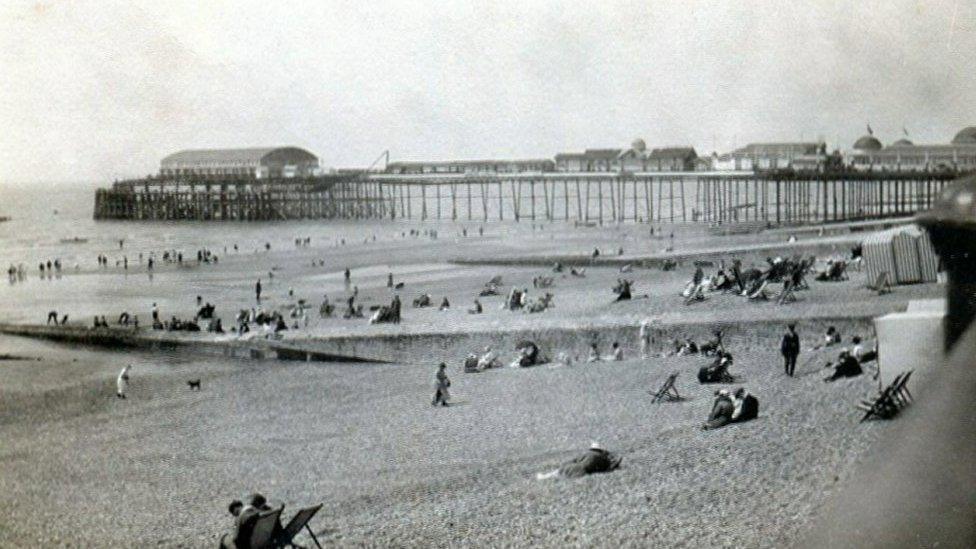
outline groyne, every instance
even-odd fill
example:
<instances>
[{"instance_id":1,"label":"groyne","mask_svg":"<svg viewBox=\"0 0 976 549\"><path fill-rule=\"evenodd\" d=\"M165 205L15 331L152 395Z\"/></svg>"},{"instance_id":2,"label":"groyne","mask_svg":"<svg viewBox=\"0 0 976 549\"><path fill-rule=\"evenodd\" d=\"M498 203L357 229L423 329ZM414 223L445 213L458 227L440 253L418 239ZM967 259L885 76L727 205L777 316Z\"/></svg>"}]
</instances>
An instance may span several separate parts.
<instances>
[{"instance_id":1,"label":"groyne","mask_svg":"<svg viewBox=\"0 0 976 549\"><path fill-rule=\"evenodd\" d=\"M608 352L611 342L619 342L626 356L636 356L640 350L640 322L624 321L523 329L503 329L370 335L332 336L310 338L262 339L219 339L145 330L136 331L110 328L90 329L82 327L0 324L0 333L71 343L118 348L137 348L149 350L185 348L202 355L215 355L245 358L317 361L390 363L430 365L445 362L458 364L471 352L480 352L488 345L503 359L512 360L516 343L526 340L533 341L550 358L561 352L584 359L594 341L602 352ZM651 352L657 354L671 349L673 340L691 338L700 344L712 338L715 330L722 330L726 342L734 347L742 345L777 345L788 321L780 318L738 321L670 321L648 317ZM834 326L843 334L869 334L873 332L872 316L845 317L833 315L808 317L796 320L800 330L807 338L824 333L828 326Z\"/></svg>"}]
</instances>

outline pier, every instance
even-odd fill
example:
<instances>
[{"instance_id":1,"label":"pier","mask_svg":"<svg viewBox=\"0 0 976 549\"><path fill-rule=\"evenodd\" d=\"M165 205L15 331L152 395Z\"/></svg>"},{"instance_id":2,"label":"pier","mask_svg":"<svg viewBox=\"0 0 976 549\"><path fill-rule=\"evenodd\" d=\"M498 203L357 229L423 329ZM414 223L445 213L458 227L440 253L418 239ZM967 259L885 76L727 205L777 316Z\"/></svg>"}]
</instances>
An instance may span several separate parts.
<instances>
[{"instance_id":1,"label":"pier","mask_svg":"<svg viewBox=\"0 0 976 549\"><path fill-rule=\"evenodd\" d=\"M490 222L494 221L604 223L658 223L753 224L765 227L877 219L912 215L929 207L956 174L939 172L822 174L715 172L563 172L411 175L364 172L301 178L151 178L115 182L110 188L96 190L94 216L98 220L264 221L297 219L392 220Z\"/></svg>"}]
</instances>

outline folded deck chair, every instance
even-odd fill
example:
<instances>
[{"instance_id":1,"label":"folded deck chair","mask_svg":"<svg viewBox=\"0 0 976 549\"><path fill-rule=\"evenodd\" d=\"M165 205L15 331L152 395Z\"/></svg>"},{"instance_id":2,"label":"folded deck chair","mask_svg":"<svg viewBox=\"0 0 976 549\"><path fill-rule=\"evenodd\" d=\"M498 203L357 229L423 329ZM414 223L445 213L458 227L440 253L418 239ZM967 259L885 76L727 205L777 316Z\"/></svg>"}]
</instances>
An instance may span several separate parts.
<instances>
[{"instance_id":1,"label":"folded deck chair","mask_svg":"<svg viewBox=\"0 0 976 549\"><path fill-rule=\"evenodd\" d=\"M657 403L663 401L679 401L684 399L679 394L674 384L679 372L675 372L670 374L660 388L655 392L653 392L652 403Z\"/></svg>"},{"instance_id":2,"label":"folded deck chair","mask_svg":"<svg viewBox=\"0 0 976 549\"><path fill-rule=\"evenodd\" d=\"M251 533L249 546L253 549L274 549L275 545L274 535L284 504L276 509L260 512L255 522L254 527Z\"/></svg>"},{"instance_id":3,"label":"folded deck chair","mask_svg":"<svg viewBox=\"0 0 976 549\"><path fill-rule=\"evenodd\" d=\"M892 292L889 273L886 271L882 271L878 276L874 284L870 288L876 291L878 295L881 295Z\"/></svg>"},{"instance_id":4,"label":"folded deck chair","mask_svg":"<svg viewBox=\"0 0 976 549\"><path fill-rule=\"evenodd\" d=\"M321 549L321 546L308 523L321 508L324 505L321 504L311 507L300 509L283 529L278 541L280 547L289 546L295 547L293 539L305 528L317 547Z\"/></svg>"}]
</instances>

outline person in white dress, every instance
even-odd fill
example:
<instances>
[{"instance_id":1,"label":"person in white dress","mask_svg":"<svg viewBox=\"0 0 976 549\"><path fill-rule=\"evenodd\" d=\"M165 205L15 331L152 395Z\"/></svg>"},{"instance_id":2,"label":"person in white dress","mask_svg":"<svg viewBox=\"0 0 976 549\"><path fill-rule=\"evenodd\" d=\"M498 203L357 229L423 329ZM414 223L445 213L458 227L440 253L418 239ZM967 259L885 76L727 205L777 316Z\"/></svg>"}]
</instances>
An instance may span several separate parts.
<instances>
[{"instance_id":1,"label":"person in white dress","mask_svg":"<svg viewBox=\"0 0 976 549\"><path fill-rule=\"evenodd\" d=\"M126 365L119 374L117 378L117 398L125 399L129 381L129 372L131 368L131 365Z\"/></svg>"}]
</instances>

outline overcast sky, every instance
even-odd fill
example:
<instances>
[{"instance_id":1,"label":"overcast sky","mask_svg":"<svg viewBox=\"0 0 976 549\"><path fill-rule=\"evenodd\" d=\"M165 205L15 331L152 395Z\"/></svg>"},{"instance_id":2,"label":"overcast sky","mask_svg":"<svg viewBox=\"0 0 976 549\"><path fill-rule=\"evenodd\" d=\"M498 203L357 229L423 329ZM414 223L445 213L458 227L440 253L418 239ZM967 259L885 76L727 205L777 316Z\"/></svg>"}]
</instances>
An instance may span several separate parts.
<instances>
[{"instance_id":1,"label":"overcast sky","mask_svg":"<svg viewBox=\"0 0 976 549\"><path fill-rule=\"evenodd\" d=\"M963 126L976 125L976 3L972 0L842 0L694 2L688 0L628 2L310 2L121 1L13 2L0 6L0 182L107 180L156 172L160 158L178 149L296 144L310 149L326 167L367 166L387 148L394 160L554 156L558 152L627 145L638 136L650 146L693 145L701 155L756 141L825 139L831 147L848 148L869 122L883 143L900 138L905 127L915 142L946 142Z\"/></svg>"}]
</instances>

